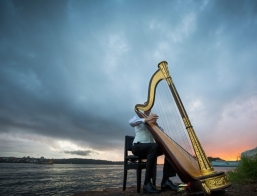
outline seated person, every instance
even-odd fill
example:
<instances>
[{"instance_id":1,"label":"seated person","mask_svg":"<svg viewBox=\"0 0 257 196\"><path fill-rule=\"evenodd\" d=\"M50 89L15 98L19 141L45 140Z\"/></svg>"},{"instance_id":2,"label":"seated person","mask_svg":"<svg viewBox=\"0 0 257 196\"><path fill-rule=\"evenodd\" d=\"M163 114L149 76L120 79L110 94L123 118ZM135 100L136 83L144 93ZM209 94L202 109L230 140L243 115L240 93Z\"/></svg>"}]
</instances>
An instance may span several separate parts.
<instances>
[{"instance_id":1,"label":"seated person","mask_svg":"<svg viewBox=\"0 0 257 196\"><path fill-rule=\"evenodd\" d=\"M154 123L163 131L163 129L158 126L157 122L158 116L155 114L151 114L151 110L143 112L149 117L145 118L139 118L138 116L134 116L129 122L130 125L135 128L135 138L133 142L132 153L137 156L147 159L146 164L146 169L143 190L146 193L159 193L160 191L153 186L151 180L155 179L156 173L157 157L163 154L162 150L159 146L154 140L152 135L145 125L145 121L146 122L150 121ZM175 170L166 158L165 159L163 170L163 176L161 184L161 190L164 191L168 190L172 190L177 191L177 186L173 184L169 177L176 176Z\"/></svg>"}]
</instances>

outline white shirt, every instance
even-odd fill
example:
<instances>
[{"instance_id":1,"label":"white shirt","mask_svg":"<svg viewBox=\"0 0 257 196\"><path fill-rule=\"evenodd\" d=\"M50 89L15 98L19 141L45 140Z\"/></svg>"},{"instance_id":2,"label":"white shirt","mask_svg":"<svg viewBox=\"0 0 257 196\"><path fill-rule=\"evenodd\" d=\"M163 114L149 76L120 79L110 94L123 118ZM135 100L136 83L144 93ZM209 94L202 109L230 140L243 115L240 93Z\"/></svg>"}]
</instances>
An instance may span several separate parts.
<instances>
[{"instance_id":1,"label":"white shirt","mask_svg":"<svg viewBox=\"0 0 257 196\"><path fill-rule=\"evenodd\" d=\"M141 143L151 143L155 142L152 135L145 125L145 119L143 118L139 118L138 116L134 116L133 118L129 120L129 124L133 127L135 127L135 133L136 135L133 142L134 143L140 142Z\"/></svg>"}]
</instances>

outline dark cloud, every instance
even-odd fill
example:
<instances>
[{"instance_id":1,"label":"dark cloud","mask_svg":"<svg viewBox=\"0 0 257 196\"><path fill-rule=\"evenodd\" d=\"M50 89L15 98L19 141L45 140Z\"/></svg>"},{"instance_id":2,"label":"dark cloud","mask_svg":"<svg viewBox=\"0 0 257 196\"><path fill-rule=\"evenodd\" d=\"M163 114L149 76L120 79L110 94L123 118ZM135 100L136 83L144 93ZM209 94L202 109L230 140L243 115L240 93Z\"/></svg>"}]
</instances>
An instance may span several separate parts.
<instances>
[{"instance_id":1,"label":"dark cloud","mask_svg":"<svg viewBox=\"0 0 257 196\"><path fill-rule=\"evenodd\" d=\"M64 153L69 154L83 156L90 156L90 154L99 154L93 151L88 150L82 151L83 150L78 150L76 151L64 151Z\"/></svg>"},{"instance_id":2,"label":"dark cloud","mask_svg":"<svg viewBox=\"0 0 257 196\"><path fill-rule=\"evenodd\" d=\"M200 132L207 127L214 127L224 118L224 112L230 103L234 103L239 105L245 102L255 103L257 86L256 77L257 48L256 41L257 30L256 13L257 5L256 1L166 1L159 3L152 1L82 1L26 1L9 0L0 2L0 134L24 133L48 137L54 140L68 140L86 149L114 151L123 148L123 140L125 135L134 134L133 128L129 127L128 121L134 114L134 104L146 102L148 82L152 74L156 71L158 62L162 60L168 61L171 74L189 115L200 126ZM198 101L201 106L191 110L192 104Z\"/></svg>"}]
</instances>

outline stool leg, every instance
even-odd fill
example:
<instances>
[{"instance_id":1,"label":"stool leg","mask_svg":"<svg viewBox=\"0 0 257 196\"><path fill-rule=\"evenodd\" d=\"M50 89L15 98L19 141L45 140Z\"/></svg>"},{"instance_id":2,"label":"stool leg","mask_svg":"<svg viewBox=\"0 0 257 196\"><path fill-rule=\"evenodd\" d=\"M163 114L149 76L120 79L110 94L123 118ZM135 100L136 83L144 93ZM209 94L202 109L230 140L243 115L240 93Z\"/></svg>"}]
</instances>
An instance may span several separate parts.
<instances>
[{"instance_id":1,"label":"stool leg","mask_svg":"<svg viewBox=\"0 0 257 196\"><path fill-rule=\"evenodd\" d=\"M140 193L141 185L141 176L142 172L140 168L138 168L137 171L137 193Z\"/></svg>"},{"instance_id":2,"label":"stool leg","mask_svg":"<svg viewBox=\"0 0 257 196\"><path fill-rule=\"evenodd\" d=\"M123 191L127 190L126 189L126 185L127 175L127 171L128 170L124 169L124 173L123 186Z\"/></svg>"}]
</instances>

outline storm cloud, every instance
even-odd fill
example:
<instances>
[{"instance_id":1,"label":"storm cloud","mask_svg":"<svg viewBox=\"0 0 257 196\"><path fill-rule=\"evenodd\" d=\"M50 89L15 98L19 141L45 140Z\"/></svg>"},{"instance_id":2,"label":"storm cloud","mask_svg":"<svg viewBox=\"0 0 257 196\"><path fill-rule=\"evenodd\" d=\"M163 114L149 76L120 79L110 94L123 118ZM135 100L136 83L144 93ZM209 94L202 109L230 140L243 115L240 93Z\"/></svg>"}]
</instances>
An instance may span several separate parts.
<instances>
[{"instance_id":1,"label":"storm cloud","mask_svg":"<svg viewBox=\"0 0 257 196\"><path fill-rule=\"evenodd\" d=\"M90 154L95 153L95 152L88 150L85 151L79 150L75 151L64 151L64 153L69 154L75 155L86 156L90 156ZM97 152L96 154L98 154Z\"/></svg>"},{"instance_id":2,"label":"storm cloud","mask_svg":"<svg viewBox=\"0 0 257 196\"><path fill-rule=\"evenodd\" d=\"M256 139L257 99L257 1L207 0L199 1L124 1L114 0L108 1L42 0L1 0L0 5L0 144L1 149L0 156L36 156L40 154L45 157L85 156L90 155L95 158L109 159L110 155L117 155L116 160L122 160L124 135L134 135L134 131L127 122L134 114L134 104L146 102L148 83L152 75L157 69L157 64L164 59L168 62L171 75L198 135L209 155L225 157L228 155L222 153L222 149L226 148L228 154L235 150L233 156L241 151L256 147ZM213 146L218 146L214 152Z\"/></svg>"}]
</instances>

